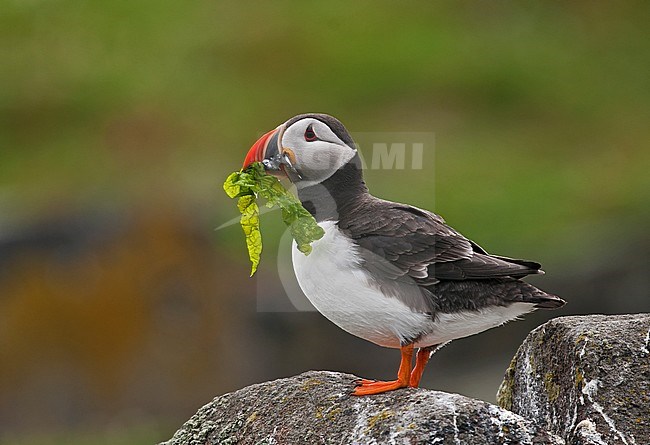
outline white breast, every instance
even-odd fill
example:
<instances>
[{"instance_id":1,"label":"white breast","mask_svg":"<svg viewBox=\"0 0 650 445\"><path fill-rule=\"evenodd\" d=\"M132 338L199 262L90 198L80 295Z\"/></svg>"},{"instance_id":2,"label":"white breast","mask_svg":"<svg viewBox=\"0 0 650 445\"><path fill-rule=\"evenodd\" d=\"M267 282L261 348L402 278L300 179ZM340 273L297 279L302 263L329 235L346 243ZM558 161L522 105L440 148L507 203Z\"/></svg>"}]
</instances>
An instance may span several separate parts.
<instances>
[{"instance_id":1,"label":"white breast","mask_svg":"<svg viewBox=\"0 0 650 445\"><path fill-rule=\"evenodd\" d=\"M314 307L327 318L341 328L354 335L383 346L398 348L402 339L411 338L427 330L431 319L425 314L415 313L397 299L386 296L368 284L369 278L366 272L361 269L356 254L356 245L339 231L334 222L327 221L320 224L326 232L323 238L312 243L312 251L307 257L297 249L294 242L292 249L292 258L297 280L301 288Z\"/></svg>"},{"instance_id":2,"label":"white breast","mask_svg":"<svg viewBox=\"0 0 650 445\"><path fill-rule=\"evenodd\" d=\"M437 313L435 323L428 314L414 312L397 298L387 296L369 284L372 279L361 267L356 252L358 247L340 231L334 222L328 221L319 224L325 231L323 238L312 243L312 252L307 256L298 251L294 242L292 248L292 259L297 280L303 292L318 311L335 324L349 333L382 346L399 348L401 341L424 334L415 346L419 347L443 343L453 339L468 336L502 324L532 310L533 304L518 303L507 307L493 307L478 311L464 311L452 314Z\"/></svg>"}]
</instances>

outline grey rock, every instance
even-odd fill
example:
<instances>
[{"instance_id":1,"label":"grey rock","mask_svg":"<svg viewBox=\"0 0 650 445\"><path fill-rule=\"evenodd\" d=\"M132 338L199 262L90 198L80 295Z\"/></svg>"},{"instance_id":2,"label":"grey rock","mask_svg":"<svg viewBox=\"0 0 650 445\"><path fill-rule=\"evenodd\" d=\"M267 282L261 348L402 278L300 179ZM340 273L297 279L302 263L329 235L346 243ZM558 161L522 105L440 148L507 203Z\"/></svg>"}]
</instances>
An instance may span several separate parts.
<instances>
[{"instance_id":1,"label":"grey rock","mask_svg":"<svg viewBox=\"0 0 650 445\"><path fill-rule=\"evenodd\" d=\"M650 314L609 316L597 315L564 317L551 320L530 333L512 361L497 395L498 405L536 422L540 427L564 438L570 445L650 445Z\"/></svg>"},{"instance_id":2,"label":"grey rock","mask_svg":"<svg viewBox=\"0 0 650 445\"><path fill-rule=\"evenodd\" d=\"M563 440L549 434L526 419L491 404L459 395L422 389L404 389L373 396L360 397L350 396L356 377L352 375L322 371L311 371L294 377L253 385L216 398L202 408L176 432L166 445L257 444L297 445L302 444L454 444L490 445L495 444L564 444Z\"/></svg>"}]
</instances>

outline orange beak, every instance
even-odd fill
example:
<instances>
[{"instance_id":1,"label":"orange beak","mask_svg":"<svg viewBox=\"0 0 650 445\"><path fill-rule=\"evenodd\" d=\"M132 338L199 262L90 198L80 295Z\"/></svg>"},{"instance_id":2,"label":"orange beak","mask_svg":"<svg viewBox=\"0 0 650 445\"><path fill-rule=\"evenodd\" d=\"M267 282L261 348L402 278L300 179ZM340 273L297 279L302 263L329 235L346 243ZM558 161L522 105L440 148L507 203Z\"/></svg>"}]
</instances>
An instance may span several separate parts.
<instances>
[{"instance_id":1,"label":"orange beak","mask_svg":"<svg viewBox=\"0 0 650 445\"><path fill-rule=\"evenodd\" d=\"M263 160L271 158L278 155L279 149L278 143L279 127L266 133L255 142L247 154L243 166L243 170L255 162L262 162Z\"/></svg>"}]
</instances>

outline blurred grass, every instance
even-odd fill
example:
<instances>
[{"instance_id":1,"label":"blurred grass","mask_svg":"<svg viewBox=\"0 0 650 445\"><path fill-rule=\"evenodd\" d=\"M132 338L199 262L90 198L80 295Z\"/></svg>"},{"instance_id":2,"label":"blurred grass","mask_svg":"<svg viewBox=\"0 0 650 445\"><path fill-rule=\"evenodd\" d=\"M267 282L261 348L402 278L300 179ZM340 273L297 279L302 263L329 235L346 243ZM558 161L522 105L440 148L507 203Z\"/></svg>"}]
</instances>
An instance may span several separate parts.
<instances>
[{"instance_id":1,"label":"blurred grass","mask_svg":"<svg viewBox=\"0 0 650 445\"><path fill-rule=\"evenodd\" d=\"M233 3L189 2L182 5L121 1L113 2L8 2L0 21L2 58L9 61L0 72L0 83L11 86L0 91L0 114L3 124L0 176L6 199L20 200L22 207L37 212L53 199L70 206L96 206L107 200L149 199L160 188L186 199L205 200L206 185L210 180L221 203L219 182L223 174L237 167L244 151L259 132L301 111L322 110L340 116L352 131L434 131L439 135L435 176L439 210L456 221L471 221L473 214L515 213L529 220L510 223L527 239L541 227L552 228L569 201L584 199L587 214L568 217L603 217L611 210L633 219L648 200L648 177L641 169L649 160L647 131L650 59L645 27L648 5L578 4L450 3L401 5L398 12L391 3L320 4L300 7L285 1L246 7ZM429 175L403 174L395 194L408 201L413 184L430 185ZM485 222L469 228L482 237L496 232ZM468 177L490 183L490 188L478 187ZM538 212L527 212L529 200L533 196Z\"/></svg>"},{"instance_id":2,"label":"blurred grass","mask_svg":"<svg viewBox=\"0 0 650 445\"><path fill-rule=\"evenodd\" d=\"M4 0L0 11L0 232L9 232L63 215L119 213L142 207L201 218L212 228L238 214L220 188L225 175L239 167L247 148L262 133L297 113L320 110L338 116L352 132L435 132L436 153L426 153L424 170L367 171L367 180L373 193L438 211L454 226L492 251L548 261L557 268L602 257L646 237L650 218L650 129L650 35L648 2L415 2L403 4L385 1L298 3L286 1L244 4L236 2L72 1ZM214 250L245 271L247 259L237 226L214 233ZM265 238L277 240L284 226L269 215L262 221ZM147 432L135 434L124 443L146 443ZM276 243L265 243L265 258L275 258ZM82 434L77 443L96 443Z\"/></svg>"}]
</instances>

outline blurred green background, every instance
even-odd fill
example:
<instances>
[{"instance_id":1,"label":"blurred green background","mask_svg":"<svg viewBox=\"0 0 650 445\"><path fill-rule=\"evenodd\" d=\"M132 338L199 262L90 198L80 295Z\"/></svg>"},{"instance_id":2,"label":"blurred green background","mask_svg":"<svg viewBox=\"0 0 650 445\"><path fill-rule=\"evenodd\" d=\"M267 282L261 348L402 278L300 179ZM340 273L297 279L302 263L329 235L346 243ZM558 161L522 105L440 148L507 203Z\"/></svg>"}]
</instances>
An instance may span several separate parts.
<instances>
[{"instance_id":1,"label":"blurred green background","mask_svg":"<svg viewBox=\"0 0 650 445\"><path fill-rule=\"evenodd\" d=\"M435 132L436 151L424 153L424 170L369 170L366 176L371 190L383 197L434 210L460 231L492 252L542 261L548 274L532 281L570 301L561 311L532 314L522 321L454 343L439 352L427 372L422 385L492 401L506 366L527 332L554 315L649 311L650 137L650 2L345 2L81 1L0 0L0 444L145 444L167 439L196 409L216 395L250 384L314 369L330 369L389 379L397 367L397 354L352 337L316 314L289 310L278 274L277 253L283 226L274 212L262 217L265 250L259 273L251 280L242 235L238 226L213 230L238 214L220 188L226 174L239 168L247 150L259 135L298 113L317 111L337 115L352 132Z\"/></svg>"}]
</instances>

